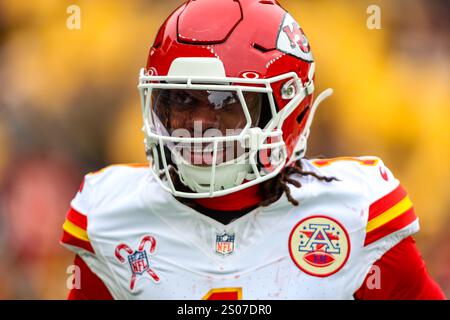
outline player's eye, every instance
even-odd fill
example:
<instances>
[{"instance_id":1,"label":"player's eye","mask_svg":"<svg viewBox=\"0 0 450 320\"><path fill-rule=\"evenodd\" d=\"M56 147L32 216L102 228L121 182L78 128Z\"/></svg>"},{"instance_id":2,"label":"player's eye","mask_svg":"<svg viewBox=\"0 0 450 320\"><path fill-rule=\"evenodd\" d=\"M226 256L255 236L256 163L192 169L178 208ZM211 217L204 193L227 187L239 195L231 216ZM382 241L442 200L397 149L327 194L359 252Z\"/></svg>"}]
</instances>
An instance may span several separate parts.
<instances>
[{"instance_id":1,"label":"player's eye","mask_svg":"<svg viewBox=\"0 0 450 320\"><path fill-rule=\"evenodd\" d=\"M194 101L193 97L185 92L180 92L175 95L175 101L177 104L184 105L190 105L194 103Z\"/></svg>"},{"instance_id":2,"label":"player's eye","mask_svg":"<svg viewBox=\"0 0 450 320\"><path fill-rule=\"evenodd\" d=\"M226 98L226 99L223 103L224 107L225 106L238 103L239 102L236 96L236 94L235 96L234 94L230 96Z\"/></svg>"}]
</instances>

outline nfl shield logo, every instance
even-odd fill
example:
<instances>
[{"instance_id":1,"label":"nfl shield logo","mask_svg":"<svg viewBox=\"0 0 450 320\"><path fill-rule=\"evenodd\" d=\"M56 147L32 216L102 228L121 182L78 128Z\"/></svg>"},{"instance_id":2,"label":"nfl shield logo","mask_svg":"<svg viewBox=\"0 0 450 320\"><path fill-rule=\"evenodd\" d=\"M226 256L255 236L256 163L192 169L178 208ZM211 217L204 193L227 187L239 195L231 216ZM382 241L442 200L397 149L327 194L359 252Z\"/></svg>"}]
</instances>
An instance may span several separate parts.
<instances>
[{"instance_id":1,"label":"nfl shield logo","mask_svg":"<svg viewBox=\"0 0 450 320\"><path fill-rule=\"evenodd\" d=\"M140 275L147 271L149 267L147 255L145 251L135 251L134 253L128 256L128 258L133 274L140 274Z\"/></svg>"},{"instance_id":2,"label":"nfl shield logo","mask_svg":"<svg viewBox=\"0 0 450 320\"><path fill-rule=\"evenodd\" d=\"M236 235L232 234L222 233L224 234L216 235L216 242L215 249L216 253L223 255L228 255L233 253L234 251L235 245L234 247L235 236Z\"/></svg>"}]
</instances>

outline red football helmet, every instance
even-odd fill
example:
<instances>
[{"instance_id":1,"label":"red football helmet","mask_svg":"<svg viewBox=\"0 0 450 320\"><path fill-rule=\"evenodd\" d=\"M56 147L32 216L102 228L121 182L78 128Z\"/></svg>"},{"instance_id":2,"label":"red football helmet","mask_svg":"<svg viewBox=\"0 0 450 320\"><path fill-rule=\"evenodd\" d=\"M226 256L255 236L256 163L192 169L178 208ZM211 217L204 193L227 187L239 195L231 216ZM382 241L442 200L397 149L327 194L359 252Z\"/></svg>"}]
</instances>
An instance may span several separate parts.
<instances>
[{"instance_id":1,"label":"red football helmet","mask_svg":"<svg viewBox=\"0 0 450 320\"><path fill-rule=\"evenodd\" d=\"M145 143L154 176L165 189L177 196L188 198L200 198L221 196L244 189L274 177L285 167L304 156L311 122L318 104L332 93L330 89L323 93L313 105L314 77L314 63L309 43L298 23L274 0L190 0L175 10L161 27L151 48L146 68L141 70L139 82L144 120ZM180 190L170 175L171 165L180 179L191 191Z\"/></svg>"}]
</instances>

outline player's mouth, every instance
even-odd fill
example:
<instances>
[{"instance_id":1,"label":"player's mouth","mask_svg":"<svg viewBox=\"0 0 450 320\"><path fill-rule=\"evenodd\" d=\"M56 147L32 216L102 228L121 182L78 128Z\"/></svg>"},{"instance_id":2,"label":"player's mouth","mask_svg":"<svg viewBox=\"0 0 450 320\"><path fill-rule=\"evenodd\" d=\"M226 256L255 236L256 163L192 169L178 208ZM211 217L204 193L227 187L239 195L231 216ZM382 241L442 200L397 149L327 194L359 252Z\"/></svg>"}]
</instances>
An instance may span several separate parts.
<instances>
[{"instance_id":1,"label":"player's mouth","mask_svg":"<svg viewBox=\"0 0 450 320\"><path fill-rule=\"evenodd\" d=\"M190 159L187 160L191 163L191 164L201 166L210 166L213 164L214 160L214 152L215 151L211 150L210 151L206 151L198 152L193 151L189 153ZM223 162L227 160L226 159L226 155L227 153L225 149L218 149L216 153L216 164L224 163Z\"/></svg>"},{"instance_id":2,"label":"player's mouth","mask_svg":"<svg viewBox=\"0 0 450 320\"><path fill-rule=\"evenodd\" d=\"M180 152L184 160L193 165L200 166L211 166L214 162L217 165L226 162L231 161L237 158L244 153L244 148L238 148L236 144L230 146L225 144L221 145L219 144L214 160L214 151L211 146L207 146L203 148L195 147L190 148L190 147L181 148Z\"/></svg>"}]
</instances>

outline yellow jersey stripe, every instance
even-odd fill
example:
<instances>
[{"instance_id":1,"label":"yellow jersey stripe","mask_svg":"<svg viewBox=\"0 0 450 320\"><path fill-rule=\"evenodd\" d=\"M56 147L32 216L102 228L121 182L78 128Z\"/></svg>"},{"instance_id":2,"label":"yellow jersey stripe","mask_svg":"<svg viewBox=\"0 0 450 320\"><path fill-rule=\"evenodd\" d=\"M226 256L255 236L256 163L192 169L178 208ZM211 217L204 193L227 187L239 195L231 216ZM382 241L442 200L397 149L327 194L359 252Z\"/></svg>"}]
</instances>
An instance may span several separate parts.
<instances>
[{"instance_id":1,"label":"yellow jersey stripe","mask_svg":"<svg viewBox=\"0 0 450 320\"><path fill-rule=\"evenodd\" d=\"M402 200L387 210L383 213L374 218L367 223L366 230L367 233L372 231L378 228L399 216L403 213L410 209L413 205L409 197L410 196L405 196Z\"/></svg>"},{"instance_id":2,"label":"yellow jersey stripe","mask_svg":"<svg viewBox=\"0 0 450 320\"><path fill-rule=\"evenodd\" d=\"M78 239L82 240L83 241L89 242L89 240L87 232L83 229L72 223L72 222L68 220L67 219L63 225L63 229L70 234Z\"/></svg>"}]
</instances>

